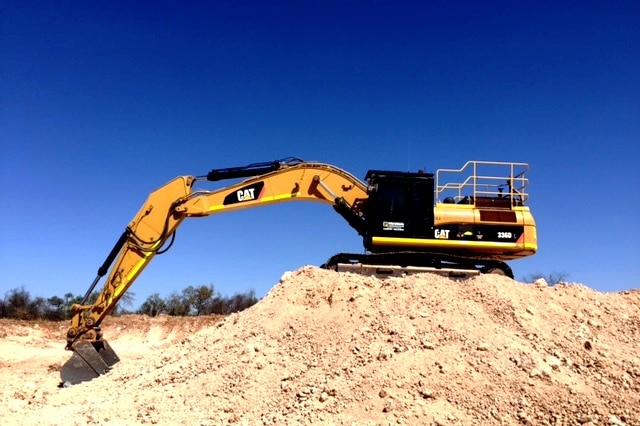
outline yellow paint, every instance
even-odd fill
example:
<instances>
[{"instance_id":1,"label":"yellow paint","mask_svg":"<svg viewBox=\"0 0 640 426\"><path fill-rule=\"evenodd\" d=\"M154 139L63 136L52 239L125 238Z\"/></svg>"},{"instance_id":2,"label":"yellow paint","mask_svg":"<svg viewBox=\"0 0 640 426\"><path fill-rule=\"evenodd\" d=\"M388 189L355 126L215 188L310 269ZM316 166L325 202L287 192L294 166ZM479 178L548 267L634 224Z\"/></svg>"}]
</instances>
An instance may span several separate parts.
<instances>
[{"instance_id":1,"label":"yellow paint","mask_svg":"<svg viewBox=\"0 0 640 426\"><path fill-rule=\"evenodd\" d=\"M150 251L151 252L146 252L143 258L139 260L126 277L126 282L122 283L115 289L114 294L114 298L118 298L118 297L123 291L127 287L126 284L131 281L134 280L137 275L141 269L150 259L155 253Z\"/></svg>"},{"instance_id":2,"label":"yellow paint","mask_svg":"<svg viewBox=\"0 0 640 426\"><path fill-rule=\"evenodd\" d=\"M407 238L385 237L373 237L372 239L373 245L405 246L420 247L432 246L433 247L456 247L465 246L481 248L510 248L514 249L518 248L518 245L514 243L504 243L496 242L476 241L454 240L430 239L417 239Z\"/></svg>"},{"instance_id":3,"label":"yellow paint","mask_svg":"<svg viewBox=\"0 0 640 426\"><path fill-rule=\"evenodd\" d=\"M271 196L265 196L256 201L258 202L270 202L282 200L290 198L294 198L298 197L300 193L296 192L297 193L288 193ZM214 205L209 207L210 212L222 210L227 206L221 204L219 205ZM243 203L235 203L229 206L236 206Z\"/></svg>"},{"instance_id":4,"label":"yellow paint","mask_svg":"<svg viewBox=\"0 0 640 426\"><path fill-rule=\"evenodd\" d=\"M277 195L266 197L262 197L259 201L265 202L272 201L276 201L289 198L294 198L298 196L300 192L295 192L297 193L289 193Z\"/></svg>"}]
</instances>

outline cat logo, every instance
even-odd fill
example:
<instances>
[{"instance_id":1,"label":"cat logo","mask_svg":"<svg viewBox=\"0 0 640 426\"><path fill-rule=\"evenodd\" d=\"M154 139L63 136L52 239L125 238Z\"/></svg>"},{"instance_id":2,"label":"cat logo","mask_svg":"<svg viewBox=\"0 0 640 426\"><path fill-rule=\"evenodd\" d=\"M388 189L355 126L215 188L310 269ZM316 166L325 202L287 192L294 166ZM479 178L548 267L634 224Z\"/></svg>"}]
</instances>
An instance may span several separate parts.
<instances>
[{"instance_id":1,"label":"cat logo","mask_svg":"<svg viewBox=\"0 0 640 426\"><path fill-rule=\"evenodd\" d=\"M255 188L248 188L246 189L242 189L237 191L237 197L239 202L246 201L254 200L255 199L254 192Z\"/></svg>"},{"instance_id":2,"label":"cat logo","mask_svg":"<svg viewBox=\"0 0 640 426\"><path fill-rule=\"evenodd\" d=\"M448 239L449 237L449 230L445 230L435 229L435 238L438 239Z\"/></svg>"},{"instance_id":3,"label":"cat logo","mask_svg":"<svg viewBox=\"0 0 640 426\"><path fill-rule=\"evenodd\" d=\"M264 181L259 181L243 187L227 194L223 201L223 205L228 205L245 202L252 201L260 200L263 194L264 186Z\"/></svg>"}]
</instances>

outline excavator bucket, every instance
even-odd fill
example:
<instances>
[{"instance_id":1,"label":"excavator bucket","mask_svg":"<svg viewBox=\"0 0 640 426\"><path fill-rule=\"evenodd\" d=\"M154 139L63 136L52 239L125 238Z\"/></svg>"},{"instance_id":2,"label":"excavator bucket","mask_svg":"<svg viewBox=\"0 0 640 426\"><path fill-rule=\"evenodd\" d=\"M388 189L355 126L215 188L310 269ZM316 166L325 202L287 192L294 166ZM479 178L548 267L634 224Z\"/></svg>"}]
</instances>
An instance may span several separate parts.
<instances>
[{"instance_id":1,"label":"excavator bucket","mask_svg":"<svg viewBox=\"0 0 640 426\"><path fill-rule=\"evenodd\" d=\"M120 360L107 341L103 340L95 342L80 341L75 344L72 357L62 366L61 375L62 385L67 386L76 384L94 379L105 373L115 364Z\"/></svg>"}]
</instances>

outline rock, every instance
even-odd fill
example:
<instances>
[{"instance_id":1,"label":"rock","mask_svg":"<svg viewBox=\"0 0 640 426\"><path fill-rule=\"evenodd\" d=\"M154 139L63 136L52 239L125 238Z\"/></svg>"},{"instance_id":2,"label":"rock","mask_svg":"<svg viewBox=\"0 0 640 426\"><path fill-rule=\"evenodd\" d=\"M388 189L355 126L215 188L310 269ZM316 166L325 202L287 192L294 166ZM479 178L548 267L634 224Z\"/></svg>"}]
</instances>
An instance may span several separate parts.
<instances>
[{"instance_id":1,"label":"rock","mask_svg":"<svg viewBox=\"0 0 640 426\"><path fill-rule=\"evenodd\" d=\"M280 278L279 282L282 284L283 283L288 280L288 279L292 277L293 273L290 271L285 271Z\"/></svg>"},{"instance_id":2,"label":"rock","mask_svg":"<svg viewBox=\"0 0 640 426\"><path fill-rule=\"evenodd\" d=\"M557 370L561 367L561 363L560 359L555 356L547 356L546 361L547 365L553 370Z\"/></svg>"},{"instance_id":3,"label":"rock","mask_svg":"<svg viewBox=\"0 0 640 426\"><path fill-rule=\"evenodd\" d=\"M544 278L537 278L533 283L535 286L540 287L548 287L549 284L548 283Z\"/></svg>"},{"instance_id":4,"label":"rock","mask_svg":"<svg viewBox=\"0 0 640 426\"><path fill-rule=\"evenodd\" d=\"M434 398L435 393L432 389L426 388L422 388L418 391L420 395L421 396L425 399L430 399Z\"/></svg>"},{"instance_id":5,"label":"rock","mask_svg":"<svg viewBox=\"0 0 640 426\"><path fill-rule=\"evenodd\" d=\"M483 342L479 344L476 349L479 351L487 351L489 350L491 346L489 343Z\"/></svg>"},{"instance_id":6,"label":"rock","mask_svg":"<svg viewBox=\"0 0 640 426\"><path fill-rule=\"evenodd\" d=\"M425 349L432 350L435 348L435 344L433 342L427 341L426 340L422 342L422 347Z\"/></svg>"},{"instance_id":7,"label":"rock","mask_svg":"<svg viewBox=\"0 0 640 426\"><path fill-rule=\"evenodd\" d=\"M577 419L578 423L582 425L589 426L597 422L597 416L591 415L583 415Z\"/></svg>"},{"instance_id":8,"label":"rock","mask_svg":"<svg viewBox=\"0 0 640 426\"><path fill-rule=\"evenodd\" d=\"M625 422L624 422L616 416L615 415L611 415L608 420L609 425L614 426L625 426Z\"/></svg>"}]
</instances>

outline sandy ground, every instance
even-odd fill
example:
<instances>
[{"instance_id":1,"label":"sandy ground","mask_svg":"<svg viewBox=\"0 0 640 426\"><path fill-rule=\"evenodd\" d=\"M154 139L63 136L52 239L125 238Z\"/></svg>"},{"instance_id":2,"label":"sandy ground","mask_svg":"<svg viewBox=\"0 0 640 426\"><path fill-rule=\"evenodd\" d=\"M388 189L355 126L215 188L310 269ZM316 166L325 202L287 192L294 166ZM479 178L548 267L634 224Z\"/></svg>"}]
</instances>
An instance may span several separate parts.
<instances>
[{"instance_id":1,"label":"sandy ground","mask_svg":"<svg viewBox=\"0 0 640 426\"><path fill-rule=\"evenodd\" d=\"M63 349L66 324L0 321L0 411L3 425L159 424L164 425L289 425L306 424L349 425L640 425L640 292L600 293L579 284L549 286L522 284L501 276L481 276L460 282L429 274L383 280L305 267L284 276L261 302L244 312L224 318L206 317L186 318L127 316L104 320L105 335L122 360L109 373L93 381L59 389L59 368L71 355Z\"/></svg>"}]
</instances>

